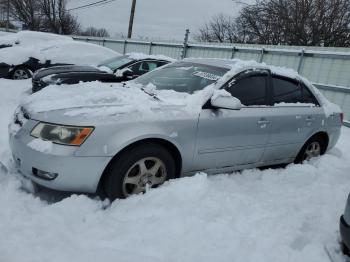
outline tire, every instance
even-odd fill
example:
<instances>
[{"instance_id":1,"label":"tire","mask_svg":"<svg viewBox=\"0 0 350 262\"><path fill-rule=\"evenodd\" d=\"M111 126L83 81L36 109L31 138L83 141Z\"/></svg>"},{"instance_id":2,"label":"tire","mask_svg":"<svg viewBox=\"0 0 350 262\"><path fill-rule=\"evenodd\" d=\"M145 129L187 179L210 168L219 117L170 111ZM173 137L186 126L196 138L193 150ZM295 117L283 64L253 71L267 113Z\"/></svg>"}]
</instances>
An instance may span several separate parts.
<instances>
[{"instance_id":1,"label":"tire","mask_svg":"<svg viewBox=\"0 0 350 262\"><path fill-rule=\"evenodd\" d=\"M166 148L157 144L145 144L130 148L115 159L107 170L105 176L103 183L106 196L112 201L118 198L124 198L147 191L147 188L155 188L162 184L167 180L175 178L176 174L175 162L172 156Z\"/></svg>"},{"instance_id":2,"label":"tire","mask_svg":"<svg viewBox=\"0 0 350 262\"><path fill-rule=\"evenodd\" d=\"M341 242L341 250L343 254L349 256L350 255L349 248L344 244L346 243Z\"/></svg>"},{"instance_id":3,"label":"tire","mask_svg":"<svg viewBox=\"0 0 350 262\"><path fill-rule=\"evenodd\" d=\"M326 141L320 136L313 136L306 142L298 154L294 162L295 163L302 163L302 162L310 160L312 158L320 156L324 154L326 150Z\"/></svg>"},{"instance_id":4,"label":"tire","mask_svg":"<svg viewBox=\"0 0 350 262\"><path fill-rule=\"evenodd\" d=\"M23 66L18 66L20 67L16 67L11 74L13 80L21 80L28 79L32 77L32 73L27 67Z\"/></svg>"}]
</instances>

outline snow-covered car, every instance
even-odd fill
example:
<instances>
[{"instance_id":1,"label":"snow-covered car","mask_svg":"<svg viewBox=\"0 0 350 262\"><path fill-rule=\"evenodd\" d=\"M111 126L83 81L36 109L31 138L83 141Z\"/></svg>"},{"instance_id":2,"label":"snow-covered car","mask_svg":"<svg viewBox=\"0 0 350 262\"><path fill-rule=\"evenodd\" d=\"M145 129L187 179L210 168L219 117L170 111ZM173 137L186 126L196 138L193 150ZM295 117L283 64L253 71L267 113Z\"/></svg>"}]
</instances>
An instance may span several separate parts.
<instances>
[{"instance_id":1,"label":"snow-covered car","mask_svg":"<svg viewBox=\"0 0 350 262\"><path fill-rule=\"evenodd\" d=\"M140 53L131 53L126 55L110 58L102 62L96 66L80 66L76 65L68 66L57 66L39 70L32 76L32 92L34 93L51 84L76 84L80 82L89 82L93 81L110 82L120 82L134 79L159 67L174 61L176 60L162 55L147 55Z\"/></svg>"},{"instance_id":2,"label":"snow-covered car","mask_svg":"<svg viewBox=\"0 0 350 262\"><path fill-rule=\"evenodd\" d=\"M293 71L240 60L186 59L155 70L123 85L92 82L73 85L50 86L26 98L16 110L13 121L9 126L9 138L14 160L21 173L42 186L58 190L85 192L93 192L102 188L110 199L123 198L163 184L167 180L203 171L209 173L224 173L248 168L303 161L323 154L335 145L339 137L342 124L342 114L339 107L329 102L313 85Z\"/></svg>"},{"instance_id":3,"label":"snow-covered car","mask_svg":"<svg viewBox=\"0 0 350 262\"><path fill-rule=\"evenodd\" d=\"M75 41L70 37L46 33L25 31L7 35L0 38L0 66L0 78L21 79L25 79L30 78L35 71L39 69L59 65L73 65L71 64L89 65L113 57L120 55L120 54L109 49L98 45Z\"/></svg>"}]
</instances>

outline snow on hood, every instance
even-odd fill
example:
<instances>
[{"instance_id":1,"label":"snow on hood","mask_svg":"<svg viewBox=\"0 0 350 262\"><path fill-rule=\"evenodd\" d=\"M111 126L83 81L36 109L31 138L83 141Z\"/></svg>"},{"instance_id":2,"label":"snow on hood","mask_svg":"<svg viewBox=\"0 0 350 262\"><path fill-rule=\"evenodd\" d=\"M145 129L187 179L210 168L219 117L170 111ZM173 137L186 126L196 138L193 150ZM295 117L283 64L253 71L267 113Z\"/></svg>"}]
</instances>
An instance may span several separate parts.
<instances>
[{"instance_id":1,"label":"snow on hood","mask_svg":"<svg viewBox=\"0 0 350 262\"><path fill-rule=\"evenodd\" d=\"M96 82L89 82L72 85L49 86L42 90L24 99L21 104L29 113L34 118L42 113L47 114L45 113L61 110L66 117L73 117L101 119L120 117L122 114L129 120L130 113L142 120L149 119L166 119L178 117L186 118L198 115L204 102L209 99L213 91L213 87L209 87L194 94L181 93L170 90L154 90L152 86L145 87L144 92L140 85L129 82L127 87L119 83L112 84ZM154 93L156 98L149 94Z\"/></svg>"},{"instance_id":2,"label":"snow on hood","mask_svg":"<svg viewBox=\"0 0 350 262\"><path fill-rule=\"evenodd\" d=\"M110 49L97 45L83 42L73 41L71 38L59 36L55 41L50 40L42 41L35 41L31 44L25 45L15 45L12 47L0 49L0 61L12 65L16 65L24 63L31 57L38 59L41 63L45 63L47 60L51 60L51 63L81 64L95 64L95 63L120 54Z\"/></svg>"}]
</instances>

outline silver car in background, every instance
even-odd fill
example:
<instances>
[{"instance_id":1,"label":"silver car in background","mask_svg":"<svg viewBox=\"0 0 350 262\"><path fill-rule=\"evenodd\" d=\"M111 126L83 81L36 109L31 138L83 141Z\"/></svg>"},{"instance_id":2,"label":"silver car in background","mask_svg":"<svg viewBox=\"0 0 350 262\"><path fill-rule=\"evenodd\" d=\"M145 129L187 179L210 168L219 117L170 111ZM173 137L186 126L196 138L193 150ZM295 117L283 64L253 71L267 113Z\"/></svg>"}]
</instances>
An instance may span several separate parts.
<instances>
[{"instance_id":1,"label":"silver car in background","mask_svg":"<svg viewBox=\"0 0 350 262\"><path fill-rule=\"evenodd\" d=\"M104 88L87 91L97 96L80 105L75 104L86 98L73 88L51 87L37 93L18 109L10 126L10 143L15 161L21 173L40 185L57 190L85 192L93 192L102 188L110 199L123 198L143 192L150 188L159 186L167 180L203 171L212 174L270 165L300 162L323 154L335 145L339 137L342 123L342 114L338 109L331 111L329 102L307 81L295 73L289 74L282 70L261 64L236 60L189 59L173 63L142 76L124 87L118 84L103 97ZM60 103L58 95L70 97L59 107L47 107L47 103ZM102 115L97 112L100 107L104 107ZM79 100L70 99L79 93ZM47 147L42 142L48 142Z\"/></svg>"}]
</instances>

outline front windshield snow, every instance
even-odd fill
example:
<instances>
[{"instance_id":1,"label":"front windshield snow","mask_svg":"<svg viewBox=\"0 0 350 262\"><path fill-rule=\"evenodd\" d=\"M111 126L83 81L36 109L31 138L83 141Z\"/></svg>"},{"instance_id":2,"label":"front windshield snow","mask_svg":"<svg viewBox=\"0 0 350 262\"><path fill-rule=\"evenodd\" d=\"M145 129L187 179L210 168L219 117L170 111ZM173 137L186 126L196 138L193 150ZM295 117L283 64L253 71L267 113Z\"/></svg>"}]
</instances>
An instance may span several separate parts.
<instances>
[{"instance_id":1,"label":"front windshield snow","mask_svg":"<svg viewBox=\"0 0 350 262\"><path fill-rule=\"evenodd\" d=\"M136 82L145 86L151 84L155 86L157 90L174 90L180 92L192 93L195 91L200 90L209 85L213 83L222 77L228 70L228 69L206 65L193 63L189 62L180 62L171 64L161 69L153 71L140 77L135 80Z\"/></svg>"},{"instance_id":2,"label":"front windshield snow","mask_svg":"<svg viewBox=\"0 0 350 262\"><path fill-rule=\"evenodd\" d=\"M114 57L101 62L98 66L99 67L107 67L111 69L113 71L120 68L121 67L133 61L133 59L131 59L127 56L117 56L119 57Z\"/></svg>"}]
</instances>

